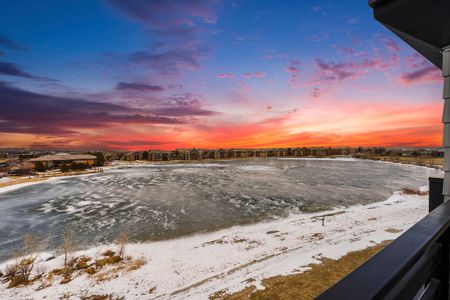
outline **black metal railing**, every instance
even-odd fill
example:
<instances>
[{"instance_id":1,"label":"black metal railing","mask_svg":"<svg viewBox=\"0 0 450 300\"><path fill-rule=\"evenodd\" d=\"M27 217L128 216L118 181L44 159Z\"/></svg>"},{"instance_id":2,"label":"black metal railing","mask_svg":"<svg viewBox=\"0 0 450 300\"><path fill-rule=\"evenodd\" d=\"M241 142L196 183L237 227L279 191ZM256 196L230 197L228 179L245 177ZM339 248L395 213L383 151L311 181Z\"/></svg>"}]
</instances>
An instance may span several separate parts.
<instances>
[{"instance_id":1,"label":"black metal railing","mask_svg":"<svg viewBox=\"0 0 450 300\"><path fill-rule=\"evenodd\" d=\"M450 201L443 203L442 192L442 179L430 178L430 213L423 219L362 265L319 296L319 300L354 299L449 299L449 259L450 253L449 249L450 237Z\"/></svg>"}]
</instances>

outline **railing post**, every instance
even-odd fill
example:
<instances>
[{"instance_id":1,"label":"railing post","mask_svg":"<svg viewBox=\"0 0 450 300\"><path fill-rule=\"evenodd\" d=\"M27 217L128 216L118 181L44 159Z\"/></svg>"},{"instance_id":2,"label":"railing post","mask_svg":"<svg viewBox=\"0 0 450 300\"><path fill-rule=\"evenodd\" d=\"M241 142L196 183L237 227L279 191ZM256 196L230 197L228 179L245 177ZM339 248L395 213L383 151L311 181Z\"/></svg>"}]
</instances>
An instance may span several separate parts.
<instances>
[{"instance_id":1,"label":"railing post","mask_svg":"<svg viewBox=\"0 0 450 300\"><path fill-rule=\"evenodd\" d=\"M430 177L429 180L429 212L433 211L436 208L444 202L444 197L442 193L443 187L443 179L441 178L436 178Z\"/></svg>"}]
</instances>

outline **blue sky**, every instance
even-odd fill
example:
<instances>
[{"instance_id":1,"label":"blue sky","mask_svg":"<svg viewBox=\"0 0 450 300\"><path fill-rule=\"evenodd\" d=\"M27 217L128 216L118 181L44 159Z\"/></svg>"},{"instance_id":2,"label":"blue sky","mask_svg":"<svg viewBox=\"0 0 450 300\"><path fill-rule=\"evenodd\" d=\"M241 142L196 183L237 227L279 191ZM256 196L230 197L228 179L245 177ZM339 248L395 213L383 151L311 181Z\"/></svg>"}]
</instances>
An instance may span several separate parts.
<instances>
[{"instance_id":1,"label":"blue sky","mask_svg":"<svg viewBox=\"0 0 450 300\"><path fill-rule=\"evenodd\" d=\"M440 73L387 30L373 20L371 10L365 1L217 1L111 1L0 1L2 16L0 20L0 102L0 135L5 147L96 149L134 149L192 147L255 147L311 145L322 146L367 145L436 145L440 143ZM41 106L44 118L33 117L38 108L17 115L14 103L22 103L24 108Z\"/></svg>"}]
</instances>

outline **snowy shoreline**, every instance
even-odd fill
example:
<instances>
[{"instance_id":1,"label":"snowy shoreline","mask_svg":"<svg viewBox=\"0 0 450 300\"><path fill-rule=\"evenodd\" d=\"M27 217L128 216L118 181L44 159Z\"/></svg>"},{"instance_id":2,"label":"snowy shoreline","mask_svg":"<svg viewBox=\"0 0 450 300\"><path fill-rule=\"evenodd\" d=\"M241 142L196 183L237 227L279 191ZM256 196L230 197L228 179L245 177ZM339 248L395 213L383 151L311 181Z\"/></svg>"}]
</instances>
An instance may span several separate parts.
<instances>
[{"instance_id":1,"label":"snowy shoreline","mask_svg":"<svg viewBox=\"0 0 450 300\"><path fill-rule=\"evenodd\" d=\"M77 299L81 296L96 294L112 294L130 299L207 299L212 293L225 289L229 292L237 291L252 283L258 285L261 279L277 275L285 275L305 271L309 263L318 263L320 258L325 257L336 259L351 251L363 249L383 241L394 239L427 214L427 196L406 195L396 192L387 200L367 205L359 205L346 208L338 208L324 212L295 214L285 218L243 226L237 226L213 232L194 235L171 240L134 244L128 244L126 252L135 258L143 256L149 262L138 270L122 274L118 278L99 282L85 274L77 277L65 285L60 285L58 280L50 287L37 291L38 282L30 286L7 289L5 283L0 286L1 299L55 299L67 293ZM62 266L62 256L46 262L45 259L54 254L48 253L39 257L40 263L49 270ZM82 251L76 254L98 257L101 252L116 246L104 245ZM3 262L0 266L0 270L4 270L8 262ZM250 278L257 281L248 284Z\"/></svg>"},{"instance_id":2,"label":"snowy shoreline","mask_svg":"<svg viewBox=\"0 0 450 300\"><path fill-rule=\"evenodd\" d=\"M0 194L8 193L9 192L20 189L26 187L50 181L48 180L41 180L43 181L38 181L21 183L13 184L8 186L2 187L0 187Z\"/></svg>"}]
</instances>

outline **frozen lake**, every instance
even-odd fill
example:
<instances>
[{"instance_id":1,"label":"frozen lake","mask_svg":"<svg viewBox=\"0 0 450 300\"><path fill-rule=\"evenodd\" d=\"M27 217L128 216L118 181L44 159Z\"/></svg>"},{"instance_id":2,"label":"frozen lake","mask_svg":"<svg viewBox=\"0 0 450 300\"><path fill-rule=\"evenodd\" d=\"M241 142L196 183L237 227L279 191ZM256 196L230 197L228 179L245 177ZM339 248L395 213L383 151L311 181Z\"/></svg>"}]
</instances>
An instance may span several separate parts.
<instances>
[{"instance_id":1,"label":"frozen lake","mask_svg":"<svg viewBox=\"0 0 450 300\"><path fill-rule=\"evenodd\" d=\"M64 178L23 188L0 195L0 260L8 259L12 249L18 245L24 234L30 233L42 236L52 236L50 247L56 247L61 243L59 237L64 226L69 223L77 228L80 245L88 246L113 240L120 232L127 231L131 241L143 241L167 239L189 234L213 230L287 216L291 213L311 212L335 207L370 203L387 199L392 193L405 187L416 188L427 185L429 176L441 176L441 171L413 166L357 160L253 159L255 160L221 161L209 163L150 165L118 169L109 169L103 173L87 176Z\"/></svg>"}]
</instances>

